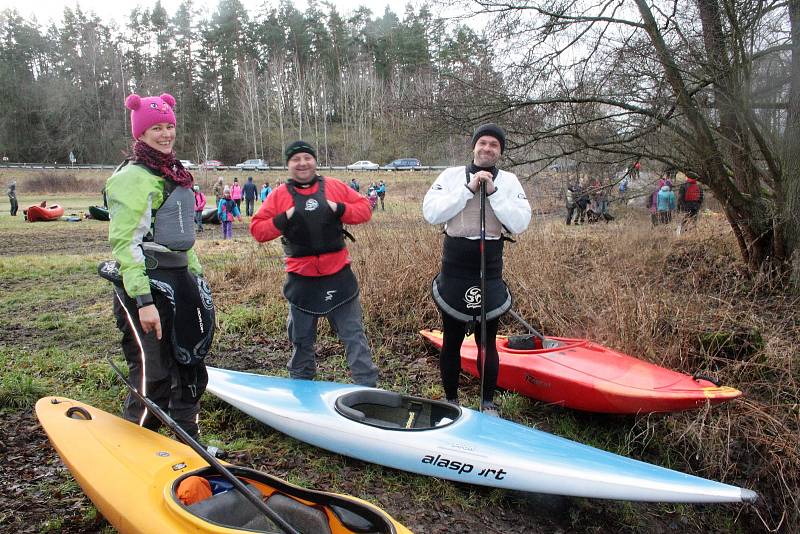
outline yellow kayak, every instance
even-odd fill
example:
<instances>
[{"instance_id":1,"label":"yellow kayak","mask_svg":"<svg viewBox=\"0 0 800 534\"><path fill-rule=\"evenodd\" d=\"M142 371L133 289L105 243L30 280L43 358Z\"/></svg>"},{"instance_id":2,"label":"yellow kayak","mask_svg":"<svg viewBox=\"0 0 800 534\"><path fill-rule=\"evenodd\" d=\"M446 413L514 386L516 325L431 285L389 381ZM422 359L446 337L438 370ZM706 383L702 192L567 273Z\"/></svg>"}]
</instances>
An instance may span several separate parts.
<instances>
[{"instance_id":1,"label":"yellow kayak","mask_svg":"<svg viewBox=\"0 0 800 534\"><path fill-rule=\"evenodd\" d=\"M226 481L190 447L86 404L60 397L44 397L36 403L36 414L55 449L84 491L107 520L121 533L216 533L265 532L279 534L281 530L234 489L225 489ZM356 497L302 488L262 472L224 464L232 472L266 503L269 508L300 532L326 534L364 533L381 534L411 534L408 530L379 508ZM213 494L189 505L179 499L190 477L192 482L199 480L214 489Z\"/></svg>"}]
</instances>

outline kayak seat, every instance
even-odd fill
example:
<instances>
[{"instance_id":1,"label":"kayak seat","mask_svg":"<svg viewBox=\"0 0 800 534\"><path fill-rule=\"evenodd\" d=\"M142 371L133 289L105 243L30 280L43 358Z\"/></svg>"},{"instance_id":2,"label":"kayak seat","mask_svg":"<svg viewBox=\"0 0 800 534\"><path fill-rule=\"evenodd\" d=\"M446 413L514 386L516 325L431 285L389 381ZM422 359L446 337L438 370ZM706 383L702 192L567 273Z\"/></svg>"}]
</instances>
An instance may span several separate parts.
<instances>
[{"instance_id":1,"label":"kayak seat","mask_svg":"<svg viewBox=\"0 0 800 534\"><path fill-rule=\"evenodd\" d=\"M341 522L348 528L354 532L368 534L379 534L381 531L381 527L377 526L370 520L357 513L340 506L331 504L330 508Z\"/></svg>"},{"instance_id":2,"label":"kayak seat","mask_svg":"<svg viewBox=\"0 0 800 534\"><path fill-rule=\"evenodd\" d=\"M266 500L267 506L279 516L301 533L327 534L331 534L331 531L327 516L323 511L315 507L304 504L280 493L275 493Z\"/></svg>"},{"instance_id":3,"label":"kayak seat","mask_svg":"<svg viewBox=\"0 0 800 534\"><path fill-rule=\"evenodd\" d=\"M335 403L336 410L342 415L355 421L386 429L424 430L446 425L460 417L460 409L447 403L412 397L406 397L398 393L381 390L371 390L367 389L352 392L339 396Z\"/></svg>"},{"instance_id":4,"label":"kayak seat","mask_svg":"<svg viewBox=\"0 0 800 534\"><path fill-rule=\"evenodd\" d=\"M341 414L350 419L379 427L396 429L403 428L408 416L408 410L403 408L404 402L403 397L398 393L381 390L359 390L341 396L336 400L335 407Z\"/></svg>"},{"instance_id":5,"label":"kayak seat","mask_svg":"<svg viewBox=\"0 0 800 534\"><path fill-rule=\"evenodd\" d=\"M556 348L563 345L563 343L559 341L547 338L543 340L537 336L532 334L520 335L508 336L505 346L509 349L516 350L530 351L535 350L549 349Z\"/></svg>"},{"instance_id":6,"label":"kayak seat","mask_svg":"<svg viewBox=\"0 0 800 534\"><path fill-rule=\"evenodd\" d=\"M231 489L186 507L191 513L206 520L220 525L237 528L247 528L253 530L269 532L280 532L277 526L270 520L237 490ZM247 489L257 496L262 497L262 493L253 484L247 484Z\"/></svg>"},{"instance_id":7,"label":"kayak seat","mask_svg":"<svg viewBox=\"0 0 800 534\"><path fill-rule=\"evenodd\" d=\"M223 526L272 533L282 532L275 524L235 489L230 489L187 507L190 512L206 520ZM266 500L267 507L301 533L331 534L330 526L326 514L318 508L304 504L280 493L275 493ZM260 491L253 484L246 484L247 489L258 496L263 497ZM366 520L362 520L363 527ZM351 517L356 515L350 512Z\"/></svg>"},{"instance_id":8,"label":"kayak seat","mask_svg":"<svg viewBox=\"0 0 800 534\"><path fill-rule=\"evenodd\" d=\"M535 350L542 349L542 343L539 338L531 334L519 335L509 336L507 344L508 348L516 350Z\"/></svg>"}]
</instances>

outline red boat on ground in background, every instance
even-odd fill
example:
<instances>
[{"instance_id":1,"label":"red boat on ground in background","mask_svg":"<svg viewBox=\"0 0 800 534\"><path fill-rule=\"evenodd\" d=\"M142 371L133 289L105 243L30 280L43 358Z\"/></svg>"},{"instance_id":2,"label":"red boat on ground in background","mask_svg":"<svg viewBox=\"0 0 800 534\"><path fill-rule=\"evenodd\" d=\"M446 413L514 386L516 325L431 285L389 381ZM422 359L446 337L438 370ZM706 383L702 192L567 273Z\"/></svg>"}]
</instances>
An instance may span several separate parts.
<instances>
[{"instance_id":1,"label":"red boat on ground in background","mask_svg":"<svg viewBox=\"0 0 800 534\"><path fill-rule=\"evenodd\" d=\"M33 205L22 211L25 217L28 222L49 221L58 220L64 213L64 207L56 204L47 207L47 201L43 201L39 204Z\"/></svg>"}]
</instances>

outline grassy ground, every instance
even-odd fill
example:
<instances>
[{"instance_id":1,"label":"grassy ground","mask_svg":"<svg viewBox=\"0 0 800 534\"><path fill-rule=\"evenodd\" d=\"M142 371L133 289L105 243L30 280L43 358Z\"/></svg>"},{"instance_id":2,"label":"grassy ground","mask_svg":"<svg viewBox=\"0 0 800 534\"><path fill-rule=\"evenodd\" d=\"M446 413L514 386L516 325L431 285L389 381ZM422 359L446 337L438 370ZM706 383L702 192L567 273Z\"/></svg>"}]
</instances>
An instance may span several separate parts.
<instances>
[{"instance_id":1,"label":"grassy ground","mask_svg":"<svg viewBox=\"0 0 800 534\"><path fill-rule=\"evenodd\" d=\"M299 484L353 494L378 504L417 533L443 533L482 529L491 532L698 532L796 531L798 524L800 377L795 356L800 343L797 298L764 281L747 277L735 257L735 243L722 217L706 213L696 231L677 239L672 228L650 229L645 213L617 209L617 221L608 225L566 227L553 217L542 215L559 202L539 196L532 228L507 250L506 277L515 297L515 309L547 334L588 338L683 372L705 371L744 391L745 398L720 406L682 414L627 417L585 414L547 405L506 392L499 397L504 417L585 443L672 468L754 489L765 497L757 506L702 506L622 503L524 494L461 485L359 462L297 442L273 431L208 395L200 418L205 439L226 446L235 462L263 469ZM0 409L9 422L0 431L0 451L16 468L0 472L4 488L16 482L0 511L0 529L9 531L94 532L109 528L55 458L29 412L40 395L67 395L116 413L125 394L102 359L106 353L120 355L108 286L95 275L96 262L107 257L107 224L100 221L27 223L0 214ZM350 246L361 287L367 333L381 372L381 387L427 397L441 397L436 358L415 332L441 324L429 296L429 282L437 271L441 245L440 233L420 220L419 205L432 173L384 173L359 175L362 183L374 179L388 180L387 209L376 213L372 223L352 229L358 241ZM232 241L218 241L218 227L207 227L197 246L215 295L219 327L209 365L283 375L290 348L284 332L286 308L280 292L284 277L277 244L255 244L240 224ZM94 175L79 179L87 191L63 194L27 191L21 175L21 206L47 199L63 203L69 212L98 202ZM349 381L342 350L325 325L319 341L319 379ZM461 379L466 402L475 406L480 384L466 376ZM30 432L30 450L14 435L22 429ZM501 330L521 334L519 327L506 321Z\"/></svg>"}]
</instances>

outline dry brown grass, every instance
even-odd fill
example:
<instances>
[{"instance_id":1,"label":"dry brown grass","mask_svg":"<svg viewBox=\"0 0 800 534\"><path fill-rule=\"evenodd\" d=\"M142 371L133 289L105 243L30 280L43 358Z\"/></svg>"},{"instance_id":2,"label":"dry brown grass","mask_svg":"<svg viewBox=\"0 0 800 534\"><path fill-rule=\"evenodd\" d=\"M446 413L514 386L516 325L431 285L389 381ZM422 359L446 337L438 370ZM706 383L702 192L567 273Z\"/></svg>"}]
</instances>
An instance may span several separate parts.
<instances>
[{"instance_id":1,"label":"dry brown grass","mask_svg":"<svg viewBox=\"0 0 800 534\"><path fill-rule=\"evenodd\" d=\"M651 228L646 212L621 212L616 223L566 228L559 218L536 215L528 231L506 249L506 278L514 294L516 310L546 334L588 338L667 367L689 373L702 371L744 391L746 397L722 406L690 413L630 419L629 443L620 445L672 467L757 490L765 499L745 512L747 524L777 526L797 525L800 520L799 487L800 377L795 356L800 348L800 322L796 313L798 297L748 277L738 260L734 240L723 217L707 213L693 232L676 238L673 227ZM358 241L349 246L361 288L368 333L373 343L408 365L426 349L415 332L439 324L438 314L429 296L430 282L439 267L441 244L439 231L423 222L418 209L428 183L416 177L390 185L388 200L396 202L386 213L377 213L372 223L352 229ZM217 291L236 293L241 301L280 303L282 278L277 245L250 245L238 250L243 260L236 267L210 276ZM765 346L740 359L706 349L698 341L705 333L758 330ZM519 333L523 329L507 320L503 329Z\"/></svg>"},{"instance_id":2,"label":"dry brown grass","mask_svg":"<svg viewBox=\"0 0 800 534\"><path fill-rule=\"evenodd\" d=\"M113 169L78 169L62 168L52 169L4 168L0 171L0 185L16 181L18 185L18 191L22 193L47 193L52 192L93 193L101 190L109 176L113 173ZM348 183L355 176L365 192L370 183L383 180L390 184L391 192L397 198L406 198L410 192L418 191L422 183L429 183L436 172L432 171L399 172L387 171L353 171L320 169L320 173L326 176L332 176ZM260 187L265 181L274 186L288 177L286 170L279 169L264 171L243 171L234 168L221 170L191 169L195 182L207 191L213 187L220 175L228 185L236 176L241 184L245 183L248 177L253 177L255 183Z\"/></svg>"},{"instance_id":3,"label":"dry brown grass","mask_svg":"<svg viewBox=\"0 0 800 534\"><path fill-rule=\"evenodd\" d=\"M703 371L743 390L746 398L714 409L659 418L663 443L680 459L678 465L691 466L698 474L753 488L765 496L758 508L767 525L798 525L800 510L796 496L800 481L800 410L800 376L795 355L800 347L800 323L796 312L799 299L777 287L748 278L736 255L735 243L722 217L706 216L697 231L677 239L672 228L651 229L643 214L633 224L570 228L554 221L534 226L509 253L507 276L516 293L516 309L547 333L586 337L684 373ZM698 341L703 335L716 332L754 331L760 332L766 346L741 359L732 359L721 351L709 352Z\"/></svg>"},{"instance_id":4,"label":"dry brown grass","mask_svg":"<svg viewBox=\"0 0 800 534\"><path fill-rule=\"evenodd\" d=\"M2 182L7 183L13 180L17 182L17 189L20 194L39 193L43 194L64 193L80 193L87 192L98 193L103 189L106 178L111 175L111 171L94 170L90 171L65 169L47 169L43 170L23 169L4 169L2 173Z\"/></svg>"},{"instance_id":5,"label":"dry brown grass","mask_svg":"<svg viewBox=\"0 0 800 534\"><path fill-rule=\"evenodd\" d=\"M679 414L605 420L598 427L626 425L619 448L659 464L757 490L764 498L756 507L743 507L739 525L746 530L764 525L790 532L800 524L800 438L800 372L796 355L800 349L799 297L763 280L749 278L737 257L736 244L723 216L704 214L697 229L677 239L673 228L651 228L645 211L613 209L618 219L609 225L566 227L561 220L560 200L536 183L526 185L536 214L529 230L506 248L506 277L515 299L515 309L545 334L589 338L632 355L687 373L703 371L743 391L746 397L715 408ZM435 173L384 173L358 175L363 186L372 179L385 179L389 185L386 212L376 212L372 222L351 229L358 241L349 245L360 286L368 336L390 369L381 369L386 387L412 387L419 395L436 388L435 358L421 358L428 352L416 331L441 324L430 296L430 282L439 269L442 234L422 220L419 204ZM280 333L286 312L281 290L284 277L279 243L257 244L247 237L230 241L202 240L198 247L221 310L238 305L262 309L260 320L274 322L266 330ZM699 338L712 332L751 332L760 332L764 347L739 357L700 344ZM565 411L535 405L523 416L549 429ZM80 186L96 193L107 171L84 171L76 177ZM38 171L29 171L23 178L45 186L69 173L36 181ZM502 330L517 334L524 330L506 317ZM399 383L402 375L417 376L417 381ZM350 180L348 173L337 173L342 180Z\"/></svg>"}]
</instances>

